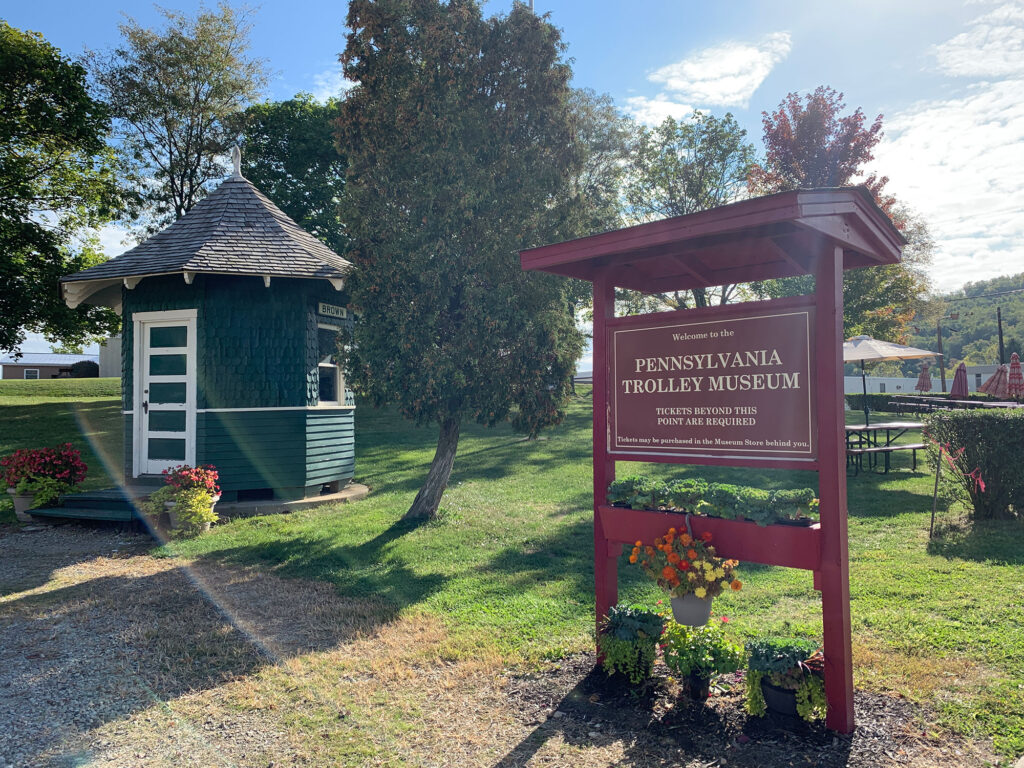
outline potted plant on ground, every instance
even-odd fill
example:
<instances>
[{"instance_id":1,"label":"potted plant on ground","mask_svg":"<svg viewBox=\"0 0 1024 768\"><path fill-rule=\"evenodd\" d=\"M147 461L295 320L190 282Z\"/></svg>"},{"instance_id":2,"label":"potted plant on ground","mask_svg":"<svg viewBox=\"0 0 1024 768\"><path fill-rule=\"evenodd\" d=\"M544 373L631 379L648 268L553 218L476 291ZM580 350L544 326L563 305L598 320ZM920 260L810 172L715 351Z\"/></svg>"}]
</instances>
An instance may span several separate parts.
<instances>
[{"instance_id":1,"label":"potted plant on ground","mask_svg":"<svg viewBox=\"0 0 1024 768\"><path fill-rule=\"evenodd\" d=\"M621 674L636 686L651 676L656 653L657 643L664 627L664 619L658 614L640 607L613 606L602 622L597 640L602 659L602 666L609 675Z\"/></svg>"},{"instance_id":2,"label":"potted plant on ground","mask_svg":"<svg viewBox=\"0 0 1024 768\"><path fill-rule=\"evenodd\" d=\"M88 466L81 460L80 453L70 442L59 446L35 449L20 449L0 460L0 465L9 493L14 497L15 513L19 520L30 521L29 510L52 505L57 501L60 496L85 479Z\"/></svg>"},{"instance_id":3,"label":"potted plant on ground","mask_svg":"<svg viewBox=\"0 0 1024 768\"><path fill-rule=\"evenodd\" d=\"M741 667L744 655L742 647L730 641L726 636L721 625L725 621L723 616L723 621L698 627L692 627L669 622L662 637L662 647L665 665L685 682L691 697L695 699L707 699L712 678L718 675L734 672Z\"/></svg>"},{"instance_id":4,"label":"potted plant on ground","mask_svg":"<svg viewBox=\"0 0 1024 768\"><path fill-rule=\"evenodd\" d=\"M815 641L804 639L778 638L762 638L747 643L748 665L746 680L746 709L750 714L761 716L769 709L780 714L801 717L808 722L825 716L826 710L824 679L824 659Z\"/></svg>"},{"instance_id":5,"label":"potted plant on ground","mask_svg":"<svg viewBox=\"0 0 1024 768\"><path fill-rule=\"evenodd\" d=\"M213 508L220 498L220 489L217 482L219 476L214 466L196 467L181 465L169 470L164 470L165 485L154 493L142 504L143 510L147 515L158 516L165 508L169 515L171 528L185 535L196 535L209 530L212 524L219 519Z\"/></svg>"},{"instance_id":6,"label":"potted plant on ground","mask_svg":"<svg viewBox=\"0 0 1024 768\"><path fill-rule=\"evenodd\" d=\"M743 584L733 573L739 562L718 557L711 543L712 535L706 531L699 539L671 527L665 536L655 539L653 545L645 545L640 541L636 542L629 557L630 563L636 563L670 595L673 616L678 623L691 626L705 625L710 617L712 599L727 588L738 591Z\"/></svg>"}]
</instances>

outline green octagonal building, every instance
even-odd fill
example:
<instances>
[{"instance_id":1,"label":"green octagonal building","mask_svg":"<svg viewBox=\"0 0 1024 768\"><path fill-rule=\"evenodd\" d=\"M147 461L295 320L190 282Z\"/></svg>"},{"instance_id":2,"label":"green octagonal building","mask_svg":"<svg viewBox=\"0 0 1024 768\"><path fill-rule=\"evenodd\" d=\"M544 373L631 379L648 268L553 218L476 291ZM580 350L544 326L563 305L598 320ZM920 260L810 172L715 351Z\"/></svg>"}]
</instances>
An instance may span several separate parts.
<instances>
[{"instance_id":1,"label":"green octagonal building","mask_svg":"<svg viewBox=\"0 0 1024 768\"><path fill-rule=\"evenodd\" d=\"M235 173L178 221L117 258L61 279L62 296L71 308L86 303L112 307L122 316L122 391L125 426L125 482L144 482L172 466L212 464L219 470L224 501L295 500L338 490L354 472L354 403L336 359L337 333L352 319L343 285L352 265L302 229L241 175L235 150Z\"/></svg>"}]
</instances>

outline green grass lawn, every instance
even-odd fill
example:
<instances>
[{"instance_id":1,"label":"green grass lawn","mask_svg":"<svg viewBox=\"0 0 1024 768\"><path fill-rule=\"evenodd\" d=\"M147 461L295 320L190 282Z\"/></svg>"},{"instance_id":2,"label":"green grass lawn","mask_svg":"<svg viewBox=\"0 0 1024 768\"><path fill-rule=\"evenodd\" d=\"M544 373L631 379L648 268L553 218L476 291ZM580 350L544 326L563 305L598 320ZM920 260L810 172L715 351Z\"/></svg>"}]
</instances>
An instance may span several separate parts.
<instances>
[{"instance_id":1,"label":"green grass lawn","mask_svg":"<svg viewBox=\"0 0 1024 768\"><path fill-rule=\"evenodd\" d=\"M391 615L420 612L443 620L449 632L442 655L455 660L489 655L526 663L592 648L593 611L589 397L581 397L571 408L566 422L537 441L526 441L509 430L465 426L454 471L437 520L419 525L401 522L433 454L436 430L414 428L393 414L364 407L357 411L357 479L372 487L371 496L358 503L231 522L203 538L168 545L161 553L257 566L284 575L327 581L344 595L380 598ZM1024 530L1020 523L969 527L945 511L942 538L927 541L932 479L923 460L912 474L909 455L900 454L890 475L865 473L849 480L852 611L857 685L873 690L899 692L938 710L941 725L970 735L991 737L1001 753L1012 757L1024 752ZM85 449L91 467L103 455L120 456L120 406L107 384L93 380L93 388L69 393L0 386L0 451L70 439ZM820 601L807 572L749 565L742 567L743 591L716 599L715 611L730 616L732 629L741 636L780 631L820 635ZM817 482L813 473L633 465L619 469L665 475L691 473L766 487L803 487ZM624 559L620 566L620 596L653 604L661 595ZM93 474L89 484L102 485L105 479ZM864 419L860 412L850 412L850 422Z\"/></svg>"}]
</instances>

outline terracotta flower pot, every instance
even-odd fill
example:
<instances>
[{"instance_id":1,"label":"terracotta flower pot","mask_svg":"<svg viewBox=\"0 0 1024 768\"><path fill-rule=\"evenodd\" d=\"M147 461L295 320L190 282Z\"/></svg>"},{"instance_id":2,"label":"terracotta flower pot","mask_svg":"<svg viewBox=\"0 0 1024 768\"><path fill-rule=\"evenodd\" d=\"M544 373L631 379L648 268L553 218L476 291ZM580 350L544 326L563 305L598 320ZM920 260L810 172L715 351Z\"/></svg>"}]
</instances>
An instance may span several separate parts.
<instances>
[{"instance_id":1,"label":"terracotta flower pot","mask_svg":"<svg viewBox=\"0 0 1024 768\"><path fill-rule=\"evenodd\" d=\"M681 597L671 597L671 604L674 620L679 624L690 626L702 626L707 624L711 613L712 597L699 598L691 592Z\"/></svg>"},{"instance_id":2,"label":"terracotta flower pot","mask_svg":"<svg viewBox=\"0 0 1024 768\"><path fill-rule=\"evenodd\" d=\"M32 522L32 518L29 513L34 497L30 494L19 495L14 488L8 488L6 492L12 496L16 518L22 522Z\"/></svg>"}]
</instances>

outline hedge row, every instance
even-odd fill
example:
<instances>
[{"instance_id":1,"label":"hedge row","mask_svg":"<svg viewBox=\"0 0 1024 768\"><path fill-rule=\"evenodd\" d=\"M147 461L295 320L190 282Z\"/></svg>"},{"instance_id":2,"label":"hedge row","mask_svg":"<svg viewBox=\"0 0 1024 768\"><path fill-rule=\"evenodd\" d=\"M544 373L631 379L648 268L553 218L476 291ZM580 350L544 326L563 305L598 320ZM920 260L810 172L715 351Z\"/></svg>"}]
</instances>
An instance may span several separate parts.
<instances>
[{"instance_id":1,"label":"hedge row","mask_svg":"<svg viewBox=\"0 0 1024 768\"><path fill-rule=\"evenodd\" d=\"M960 496L971 503L976 519L1010 518L1024 514L1024 409L1010 410L956 410L935 412L926 417L926 433L953 461L942 458L942 475L957 487Z\"/></svg>"}]
</instances>

